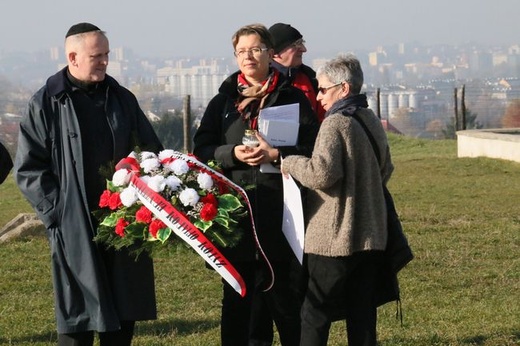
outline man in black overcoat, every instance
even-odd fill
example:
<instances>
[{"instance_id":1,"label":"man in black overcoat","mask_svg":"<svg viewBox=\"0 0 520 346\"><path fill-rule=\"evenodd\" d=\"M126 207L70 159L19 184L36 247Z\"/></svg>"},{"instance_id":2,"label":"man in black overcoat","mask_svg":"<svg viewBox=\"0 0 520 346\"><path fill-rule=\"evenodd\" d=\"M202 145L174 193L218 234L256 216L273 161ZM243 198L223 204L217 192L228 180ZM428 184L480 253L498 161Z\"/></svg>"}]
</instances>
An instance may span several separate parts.
<instances>
[{"instance_id":1,"label":"man in black overcoat","mask_svg":"<svg viewBox=\"0 0 520 346\"><path fill-rule=\"evenodd\" d=\"M156 309L153 266L151 258L143 254L137 260L125 250L117 251L109 250L93 241L98 226L91 212L98 209L99 198L106 185L105 177L100 174L100 169L114 163L125 157L138 145L144 150L159 151L162 146L133 94L106 74L109 50L108 40L104 32L91 23L80 23L72 26L66 34L65 47L68 66L48 79L46 83L29 101L28 115L21 121L15 167L15 178L19 187L45 225L50 245L58 337L58 345L93 345L94 331L99 333L100 345L130 345L133 336L135 321L156 319Z\"/></svg>"}]
</instances>

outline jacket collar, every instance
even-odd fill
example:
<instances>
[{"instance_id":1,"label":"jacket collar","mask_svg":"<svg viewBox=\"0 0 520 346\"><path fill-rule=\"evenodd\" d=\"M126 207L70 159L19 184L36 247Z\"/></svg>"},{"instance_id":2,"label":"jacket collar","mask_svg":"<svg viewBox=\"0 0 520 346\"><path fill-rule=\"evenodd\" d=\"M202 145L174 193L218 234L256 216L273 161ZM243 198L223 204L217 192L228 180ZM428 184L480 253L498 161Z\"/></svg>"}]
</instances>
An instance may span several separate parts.
<instances>
[{"instance_id":1,"label":"jacket collar","mask_svg":"<svg viewBox=\"0 0 520 346\"><path fill-rule=\"evenodd\" d=\"M314 70L308 66L304 64L299 65L301 66L295 67L287 67L275 61L271 61L271 65L278 70L289 79L293 79L296 74L300 71L306 75L311 79L315 78L316 74Z\"/></svg>"},{"instance_id":2,"label":"jacket collar","mask_svg":"<svg viewBox=\"0 0 520 346\"><path fill-rule=\"evenodd\" d=\"M65 94L71 90L71 84L68 80L67 75L67 71L68 67L66 67L61 70L47 79L46 87L50 96L60 98ZM115 79L108 75L105 76L105 81L109 87L119 86L119 83Z\"/></svg>"}]
</instances>

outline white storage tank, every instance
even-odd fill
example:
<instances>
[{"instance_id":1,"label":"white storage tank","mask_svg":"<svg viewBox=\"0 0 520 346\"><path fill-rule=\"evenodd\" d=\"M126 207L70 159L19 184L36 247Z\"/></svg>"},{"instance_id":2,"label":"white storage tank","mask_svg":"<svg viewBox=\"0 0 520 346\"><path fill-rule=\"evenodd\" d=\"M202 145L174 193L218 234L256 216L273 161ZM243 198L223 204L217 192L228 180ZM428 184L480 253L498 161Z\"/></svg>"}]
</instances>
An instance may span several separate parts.
<instances>
[{"instance_id":1,"label":"white storage tank","mask_svg":"<svg viewBox=\"0 0 520 346\"><path fill-rule=\"evenodd\" d=\"M392 117L393 119L394 113L398 107L398 96L392 93L391 92L388 96L388 112L390 120Z\"/></svg>"},{"instance_id":2,"label":"white storage tank","mask_svg":"<svg viewBox=\"0 0 520 346\"><path fill-rule=\"evenodd\" d=\"M398 97L398 107L401 108L406 108L406 110L409 106L409 94L407 93L400 93Z\"/></svg>"}]
</instances>

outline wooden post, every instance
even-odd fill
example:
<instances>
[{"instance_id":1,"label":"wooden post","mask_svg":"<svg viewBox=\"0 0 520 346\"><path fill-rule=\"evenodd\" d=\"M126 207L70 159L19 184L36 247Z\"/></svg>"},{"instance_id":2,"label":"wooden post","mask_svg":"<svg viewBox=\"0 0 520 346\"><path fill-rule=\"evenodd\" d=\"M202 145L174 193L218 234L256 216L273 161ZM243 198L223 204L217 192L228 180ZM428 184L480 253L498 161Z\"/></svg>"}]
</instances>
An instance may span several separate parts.
<instances>
[{"instance_id":1,"label":"wooden post","mask_svg":"<svg viewBox=\"0 0 520 346\"><path fill-rule=\"evenodd\" d=\"M190 131L191 127L191 114L190 99L190 95L186 95L184 99L183 106L183 139L184 139L183 143L184 153L189 153L191 150L191 135Z\"/></svg>"},{"instance_id":2,"label":"wooden post","mask_svg":"<svg viewBox=\"0 0 520 346\"><path fill-rule=\"evenodd\" d=\"M462 130L466 130L466 115L465 96L465 85L462 86L461 95L461 116Z\"/></svg>"},{"instance_id":3,"label":"wooden post","mask_svg":"<svg viewBox=\"0 0 520 346\"><path fill-rule=\"evenodd\" d=\"M459 125L458 108L457 89L458 88L454 88L454 110L455 128L455 132L459 130L460 129Z\"/></svg>"}]
</instances>

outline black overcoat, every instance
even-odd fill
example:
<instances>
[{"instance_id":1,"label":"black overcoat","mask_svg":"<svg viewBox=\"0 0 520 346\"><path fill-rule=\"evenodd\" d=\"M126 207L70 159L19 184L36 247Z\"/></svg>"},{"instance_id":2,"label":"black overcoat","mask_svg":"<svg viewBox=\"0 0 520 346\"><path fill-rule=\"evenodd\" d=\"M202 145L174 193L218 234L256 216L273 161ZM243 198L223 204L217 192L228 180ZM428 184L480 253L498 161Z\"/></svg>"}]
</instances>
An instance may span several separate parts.
<instances>
[{"instance_id":1,"label":"black overcoat","mask_svg":"<svg viewBox=\"0 0 520 346\"><path fill-rule=\"evenodd\" d=\"M27 115L20 123L19 141L15 163L15 178L19 187L46 227L51 250L51 259L55 299L55 309L58 333L69 333L93 330L101 332L120 329L120 320L143 320L156 318L156 308L152 259L147 256L140 256L138 261L124 251L113 252L107 251L92 240L95 234L95 222L88 207L84 181L81 132L70 94L65 68L48 79L45 85L31 98ZM113 158L115 163L133 151L134 138L143 147L161 149L161 145L149 122L140 108L134 95L120 85L110 76L106 76L107 87L105 112L112 133L114 146Z\"/></svg>"}]
</instances>

